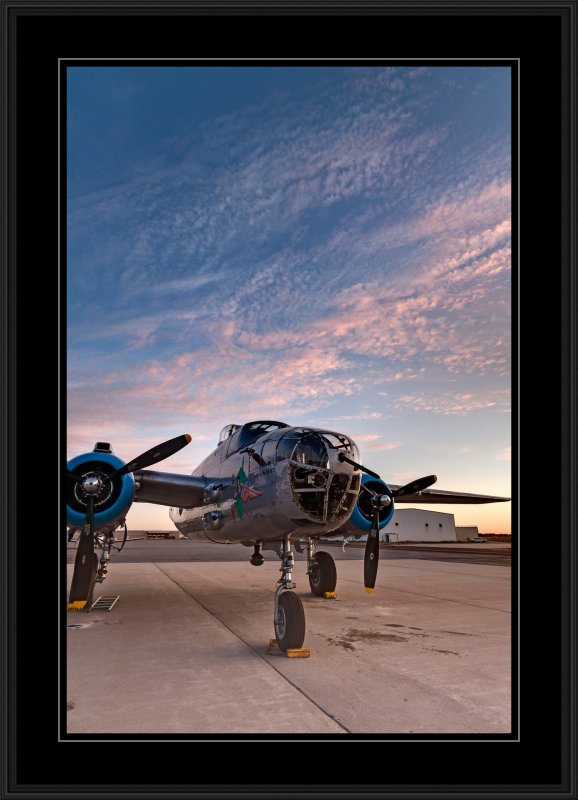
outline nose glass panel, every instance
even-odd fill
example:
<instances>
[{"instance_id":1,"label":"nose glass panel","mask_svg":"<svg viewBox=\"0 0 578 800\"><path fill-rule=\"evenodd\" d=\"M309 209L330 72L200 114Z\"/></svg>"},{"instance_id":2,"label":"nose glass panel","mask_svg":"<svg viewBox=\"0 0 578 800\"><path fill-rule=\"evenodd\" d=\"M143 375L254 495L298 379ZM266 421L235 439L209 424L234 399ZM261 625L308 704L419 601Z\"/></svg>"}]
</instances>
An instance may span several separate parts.
<instances>
[{"instance_id":1,"label":"nose glass panel","mask_svg":"<svg viewBox=\"0 0 578 800\"><path fill-rule=\"evenodd\" d=\"M329 467L327 450L322 438L318 434L311 432L300 439L293 453L292 460L299 463L326 469Z\"/></svg>"}]
</instances>

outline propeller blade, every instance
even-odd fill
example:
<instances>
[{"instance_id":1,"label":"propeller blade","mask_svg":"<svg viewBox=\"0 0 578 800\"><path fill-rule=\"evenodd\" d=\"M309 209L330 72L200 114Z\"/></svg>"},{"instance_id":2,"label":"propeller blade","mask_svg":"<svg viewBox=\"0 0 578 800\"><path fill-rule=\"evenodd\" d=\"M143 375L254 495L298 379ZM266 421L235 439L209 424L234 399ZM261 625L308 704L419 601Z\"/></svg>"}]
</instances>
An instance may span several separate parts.
<instances>
[{"instance_id":1,"label":"propeller blade","mask_svg":"<svg viewBox=\"0 0 578 800\"><path fill-rule=\"evenodd\" d=\"M338 453L338 459L343 462L346 462L365 473L377 479L380 479L380 476L376 473L365 467L359 464L343 454L344 453Z\"/></svg>"},{"instance_id":2,"label":"propeller blade","mask_svg":"<svg viewBox=\"0 0 578 800\"><path fill-rule=\"evenodd\" d=\"M165 459L174 454L184 447L190 442L192 437L188 434L184 434L167 441L147 451L112 474L107 478L110 480L128 473L143 469Z\"/></svg>"},{"instance_id":3,"label":"propeller blade","mask_svg":"<svg viewBox=\"0 0 578 800\"><path fill-rule=\"evenodd\" d=\"M78 544L69 598L69 603L83 601L87 609L91 605L98 565L98 558L94 550L94 495L88 495L86 522L89 527L89 532L85 532L86 525L81 529Z\"/></svg>"},{"instance_id":4,"label":"propeller blade","mask_svg":"<svg viewBox=\"0 0 578 800\"><path fill-rule=\"evenodd\" d=\"M364 562L364 581L365 591L369 593L373 592L375 586L378 568L379 558L379 508L375 507L372 525L368 535L365 551Z\"/></svg>"},{"instance_id":5,"label":"propeller blade","mask_svg":"<svg viewBox=\"0 0 578 800\"><path fill-rule=\"evenodd\" d=\"M94 536L94 494L90 494L87 499L87 513L86 520L89 525L90 535L92 539Z\"/></svg>"},{"instance_id":6,"label":"propeller blade","mask_svg":"<svg viewBox=\"0 0 578 800\"><path fill-rule=\"evenodd\" d=\"M437 481L437 475L430 475L418 479L398 488L392 492L394 498L417 493L429 487Z\"/></svg>"}]
</instances>

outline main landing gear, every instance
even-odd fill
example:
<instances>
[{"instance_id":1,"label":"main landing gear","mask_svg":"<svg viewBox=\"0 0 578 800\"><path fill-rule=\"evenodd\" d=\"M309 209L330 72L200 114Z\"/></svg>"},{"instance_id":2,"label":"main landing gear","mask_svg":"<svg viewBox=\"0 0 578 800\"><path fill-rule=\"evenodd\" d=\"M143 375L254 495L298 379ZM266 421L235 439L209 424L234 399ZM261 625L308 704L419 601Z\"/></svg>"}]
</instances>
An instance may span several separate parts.
<instances>
[{"instance_id":1,"label":"main landing gear","mask_svg":"<svg viewBox=\"0 0 578 800\"><path fill-rule=\"evenodd\" d=\"M274 610L274 629L279 648L283 651L302 648L305 636L305 616L302 602L299 596L289 590L294 589L296 585L293 581L292 574L294 566L294 558L289 535L286 535L283 539L280 555L282 564L280 570L282 574L275 591Z\"/></svg>"},{"instance_id":2,"label":"main landing gear","mask_svg":"<svg viewBox=\"0 0 578 800\"><path fill-rule=\"evenodd\" d=\"M69 605L81 609L90 610L93 600L93 596L96 583L102 583L106 577L112 548L121 552L127 540L127 527L124 523L124 537L119 547L113 531L103 531L95 536L89 525L85 525L80 529L73 575L69 597ZM95 550L96 546L101 550L100 560Z\"/></svg>"},{"instance_id":3,"label":"main landing gear","mask_svg":"<svg viewBox=\"0 0 578 800\"><path fill-rule=\"evenodd\" d=\"M310 538L308 541L307 553L308 567L307 571L311 590L314 594L322 597L329 593L334 593L337 580L337 575L335 563L333 558L329 553L322 551L315 553L316 541Z\"/></svg>"}]
</instances>

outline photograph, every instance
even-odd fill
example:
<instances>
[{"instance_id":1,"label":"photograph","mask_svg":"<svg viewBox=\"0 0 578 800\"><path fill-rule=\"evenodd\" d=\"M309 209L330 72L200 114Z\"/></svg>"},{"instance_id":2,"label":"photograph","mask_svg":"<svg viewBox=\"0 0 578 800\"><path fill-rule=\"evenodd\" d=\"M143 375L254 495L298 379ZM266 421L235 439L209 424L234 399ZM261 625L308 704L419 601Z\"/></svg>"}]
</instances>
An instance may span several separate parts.
<instances>
[{"instance_id":1,"label":"photograph","mask_svg":"<svg viewBox=\"0 0 578 800\"><path fill-rule=\"evenodd\" d=\"M512 66L501 64L274 64L103 63L63 65L62 103L66 97L67 521L68 608L67 627L67 730L68 734L505 734L512 734L511 468L512 230ZM130 673L130 684L111 684L105 708L100 702L100 680ZM359 667L369 661L378 686L370 692ZM339 693L326 677L327 664L340 675ZM106 670L96 655L106 650Z\"/></svg>"}]
</instances>

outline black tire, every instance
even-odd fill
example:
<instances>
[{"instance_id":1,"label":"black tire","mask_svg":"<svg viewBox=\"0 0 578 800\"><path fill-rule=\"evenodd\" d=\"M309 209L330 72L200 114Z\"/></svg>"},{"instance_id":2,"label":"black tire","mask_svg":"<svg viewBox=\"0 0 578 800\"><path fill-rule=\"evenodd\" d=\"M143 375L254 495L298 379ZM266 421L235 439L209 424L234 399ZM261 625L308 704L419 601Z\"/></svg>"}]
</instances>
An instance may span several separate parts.
<instances>
[{"instance_id":1,"label":"black tire","mask_svg":"<svg viewBox=\"0 0 578 800\"><path fill-rule=\"evenodd\" d=\"M302 647L305 636L305 616L301 598L292 591L286 591L279 595L279 613L278 618L275 622L275 633L280 650L285 651L289 649L297 649Z\"/></svg>"},{"instance_id":2,"label":"black tire","mask_svg":"<svg viewBox=\"0 0 578 800\"><path fill-rule=\"evenodd\" d=\"M337 575L335 563L333 558L328 552L320 551L314 555L313 559L310 566L309 576L309 581L312 593L322 597L327 592L331 592L335 591L337 580Z\"/></svg>"}]
</instances>

